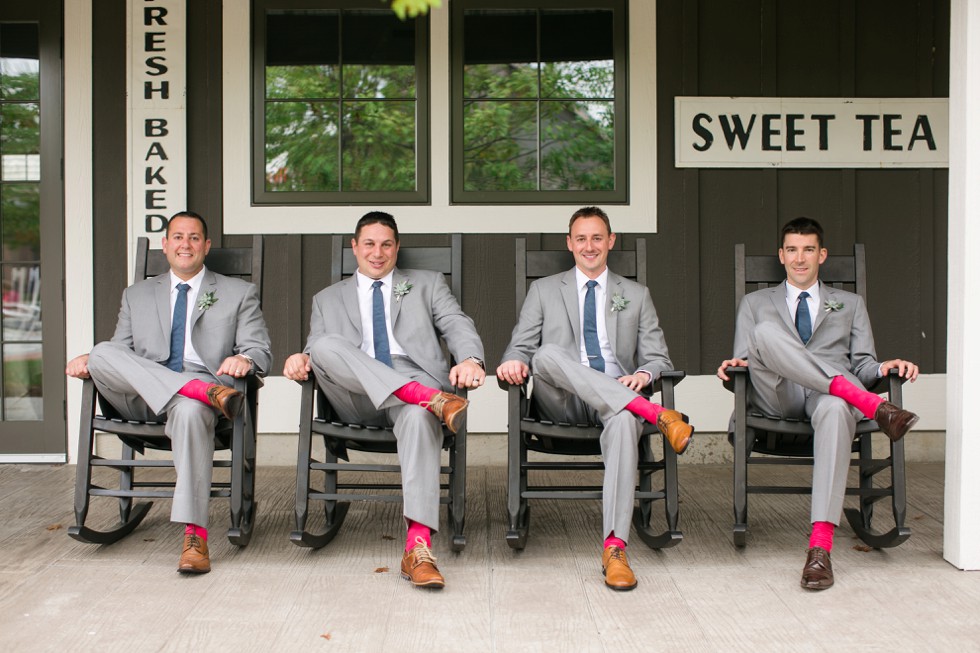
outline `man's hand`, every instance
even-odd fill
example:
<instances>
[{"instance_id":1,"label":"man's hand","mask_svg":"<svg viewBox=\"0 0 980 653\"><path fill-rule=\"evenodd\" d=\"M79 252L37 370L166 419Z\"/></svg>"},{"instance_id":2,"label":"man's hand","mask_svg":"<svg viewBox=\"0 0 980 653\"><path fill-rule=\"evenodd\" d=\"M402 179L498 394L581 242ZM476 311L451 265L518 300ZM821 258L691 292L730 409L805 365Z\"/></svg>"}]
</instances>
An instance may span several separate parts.
<instances>
[{"instance_id":1,"label":"man's hand","mask_svg":"<svg viewBox=\"0 0 980 653\"><path fill-rule=\"evenodd\" d=\"M617 380L634 392L638 392L647 385L649 384L652 379L649 374L643 371L639 371L631 375L624 375Z\"/></svg>"},{"instance_id":2,"label":"man's hand","mask_svg":"<svg viewBox=\"0 0 980 653\"><path fill-rule=\"evenodd\" d=\"M237 378L241 378L248 374L252 367L252 362L241 356L236 355L228 357L224 360L216 372L216 376L227 375Z\"/></svg>"},{"instance_id":3,"label":"man's hand","mask_svg":"<svg viewBox=\"0 0 980 653\"><path fill-rule=\"evenodd\" d=\"M726 368L731 367L748 367L748 360L733 358L722 362L716 373L717 376L724 381L731 381L730 377L725 372Z\"/></svg>"},{"instance_id":4,"label":"man's hand","mask_svg":"<svg viewBox=\"0 0 980 653\"><path fill-rule=\"evenodd\" d=\"M296 381L304 381L309 378L309 374L312 370L310 363L310 357L304 353L298 353L290 356L285 363L283 373L286 378Z\"/></svg>"},{"instance_id":5,"label":"man's hand","mask_svg":"<svg viewBox=\"0 0 980 653\"><path fill-rule=\"evenodd\" d=\"M919 367L914 363L900 359L894 359L883 362L880 367L880 372L883 377L888 377L888 372L892 369L897 369L900 376L912 382L917 379L919 372Z\"/></svg>"},{"instance_id":6,"label":"man's hand","mask_svg":"<svg viewBox=\"0 0 980 653\"><path fill-rule=\"evenodd\" d=\"M452 386L473 389L480 387L484 382L486 374L482 367L477 363L471 359L467 359L456 365L449 371L449 381Z\"/></svg>"},{"instance_id":7,"label":"man's hand","mask_svg":"<svg viewBox=\"0 0 980 653\"><path fill-rule=\"evenodd\" d=\"M527 378L529 373L529 369L528 365L520 361L514 360L505 361L499 365L496 371L496 375L498 379L502 379L513 385L519 385L524 383Z\"/></svg>"},{"instance_id":8,"label":"man's hand","mask_svg":"<svg viewBox=\"0 0 980 653\"><path fill-rule=\"evenodd\" d=\"M66 369L66 375L75 378L82 379L86 379L90 377L87 365L89 354L85 354L77 357L68 362Z\"/></svg>"}]
</instances>

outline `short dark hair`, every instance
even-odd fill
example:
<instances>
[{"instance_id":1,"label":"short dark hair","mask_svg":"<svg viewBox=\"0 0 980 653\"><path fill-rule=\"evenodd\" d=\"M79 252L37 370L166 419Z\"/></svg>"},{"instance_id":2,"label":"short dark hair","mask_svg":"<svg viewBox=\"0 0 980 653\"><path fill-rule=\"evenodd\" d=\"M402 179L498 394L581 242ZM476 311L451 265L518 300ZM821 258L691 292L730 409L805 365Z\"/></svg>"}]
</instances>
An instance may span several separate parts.
<instances>
[{"instance_id":1,"label":"short dark hair","mask_svg":"<svg viewBox=\"0 0 980 653\"><path fill-rule=\"evenodd\" d=\"M601 208L593 206L579 208L572 216L569 222L569 235L571 232L572 226L578 219L583 218L595 217L601 219L607 228L608 233L612 235L612 231L610 221L606 213Z\"/></svg>"},{"instance_id":2,"label":"short dark hair","mask_svg":"<svg viewBox=\"0 0 980 653\"><path fill-rule=\"evenodd\" d=\"M168 221L166 232L168 238L170 234L170 223L176 218L184 217L185 218L196 219L201 223L205 240L208 240L208 225L202 216L195 212L186 210L174 214Z\"/></svg>"},{"instance_id":3,"label":"short dark hair","mask_svg":"<svg viewBox=\"0 0 980 653\"><path fill-rule=\"evenodd\" d=\"M781 229L780 236L779 247L782 248L786 234L816 235L818 239L818 246L823 249L823 242L824 232L820 223L813 219L800 216L786 223Z\"/></svg>"},{"instance_id":4,"label":"short dark hair","mask_svg":"<svg viewBox=\"0 0 980 653\"><path fill-rule=\"evenodd\" d=\"M354 234L355 241L359 240L360 233L363 227L373 224L380 224L389 228L394 232L394 237L396 244L399 243L399 234L397 225L394 218L391 214L380 211L372 211L361 217L357 223Z\"/></svg>"}]
</instances>

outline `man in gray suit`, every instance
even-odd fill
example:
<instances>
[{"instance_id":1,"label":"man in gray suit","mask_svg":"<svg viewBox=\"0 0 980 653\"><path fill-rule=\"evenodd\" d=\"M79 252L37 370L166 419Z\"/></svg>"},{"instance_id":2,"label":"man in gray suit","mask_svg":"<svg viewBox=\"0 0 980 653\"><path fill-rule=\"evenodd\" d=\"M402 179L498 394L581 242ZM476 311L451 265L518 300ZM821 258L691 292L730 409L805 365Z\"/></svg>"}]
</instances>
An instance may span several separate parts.
<instances>
[{"instance_id":1,"label":"man in gray suit","mask_svg":"<svg viewBox=\"0 0 980 653\"><path fill-rule=\"evenodd\" d=\"M353 276L319 292L313 299L310 334L304 352L288 357L283 374L291 380L304 381L312 370L320 387L344 421L393 427L401 470L407 535L401 566L402 575L417 587L442 588L445 583L431 552L431 530L438 530L440 453L442 441L441 420L454 434L462 422L468 401L447 391L454 387L478 388L484 381L483 346L472 320L464 314L440 273L422 270L403 270L395 268L400 240L394 217L380 211L366 214L358 221L351 246L359 267ZM458 364L450 369L440 343L440 335Z\"/></svg>"},{"instance_id":2,"label":"man in gray suit","mask_svg":"<svg viewBox=\"0 0 980 653\"><path fill-rule=\"evenodd\" d=\"M788 275L785 283L744 296L737 314L733 358L722 362L716 373L724 381L730 380L725 369L734 366L750 368L750 403L764 413L776 416L809 418L814 430L814 460L811 507L812 531L801 583L804 589L820 590L832 587L834 580L830 557L834 532L842 510L856 424L862 417L875 420L892 441L900 440L919 418L865 389L893 369L912 382L918 377L918 366L908 361L897 359L877 362L870 320L861 296L825 285L818 280L819 268L829 254L823 246L823 228L814 220L800 216L786 224L781 231L779 257Z\"/></svg>"},{"instance_id":3,"label":"man in gray suit","mask_svg":"<svg viewBox=\"0 0 980 653\"><path fill-rule=\"evenodd\" d=\"M602 565L606 585L617 590L631 590L638 584L625 554L633 510L641 419L655 423L677 453L685 452L693 432L684 415L653 403L640 394L664 371L673 369L649 290L608 270L606 261L616 239L606 213L596 206L578 209L571 218L566 243L575 260L575 267L567 272L540 279L531 284L510 343L497 370L497 378L512 384L523 384L533 367L534 383L532 400L543 417L554 421L603 425L600 443L605 467L603 489L603 548Z\"/></svg>"},{"instance_id":4,"label":"man in gray suit","mask_svg":"<svg viewBox=\"0 0 980 653\"><path fill-rule=\"evenodd\" d=\"M169 272L135 283L124 291L115 333L110 341L97 344L90 354L80 356L67 363L66 374L76 378L92 378L100 394L127 419L147 421L165 419L165 431L171 442L177 477L170 520L186 524L179 573L206 573L211 570L207 542L208 506L211 485L215 427L219 413L232 420L242 408L244 396L228 386L251 371L264 376L272 364L269 336L260 309L257 287L244 281L215 274L203 265L211 244L202 216L187 210L170 218L162 246L171 268Z\"/></svg>"}]
</instances>

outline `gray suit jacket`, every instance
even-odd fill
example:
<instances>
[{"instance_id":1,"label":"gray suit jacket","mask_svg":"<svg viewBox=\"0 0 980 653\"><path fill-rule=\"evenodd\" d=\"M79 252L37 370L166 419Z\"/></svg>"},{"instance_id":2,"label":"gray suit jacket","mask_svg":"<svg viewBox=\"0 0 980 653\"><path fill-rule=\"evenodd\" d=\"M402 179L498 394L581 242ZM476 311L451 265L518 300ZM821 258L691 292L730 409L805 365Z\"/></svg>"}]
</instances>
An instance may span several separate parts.
<instances>
[{"instance_id":1,"label":"gray suit jacket","mask_svg":"<svg viewBox=\"0 0 980 653\"><path fill-rule=\"evenodd\" d=\"M606 329L619 366L629 375L640 369L646 370L656 379L664 371L673 369L665 341L649 291L646 287L617 275L609 270L605 311ZM554 343L578 358L580 354L581 325L575 269L534 281L530 287L510 342L503 356L503 361L518 360L528 365L540 345ZM612 297L618 294L629 302L624 310L612 311Z\"/></svg>"},{"instance_id":2,"label":"gray suit jacket","mask_svg":"<svg viewBox=\"0 0 980 653\"><path fill-rule=\"evenodd\" d=\"M413 285L409 293L399 298L392 296L390 310L394 337L411 359L428 374L448 387L449 364L444 354L439 337L443 337L451 355L458 361L473 357L484 359L484 348L472 319L463 312L441 273L425 270L401 270L395 267L392 279L393 287L403 282ZM313 299L310 334L304 351L308 353L316 340L329 334L342 336L352 345L359 348L362 341L361 321L355 276L352 276L318 292Z\"/></svg>"},{"instance_id":3,"label":"gray suit jacket","mask_svg":"<svg viewBox=\"0 0 980 653\"><path fill-rule=\"evenodd\" d=\"M213 292L217 301L204 311L195 306L187 306L192 311L190 336L194 347L213 375L225 358L240 353L250 356L254 361L257 374L264 375L271 369L272 362L270 338L261 312L257 290L253 284L206 270L198 300L208 292ZM170 291L170 273L167 273L135 283L124 291L113 341L127 346L143 358L165 364L169 357L171 326Z\"/></svg>"},{"instance_id":4,"label":"gray suit jacket","mask_svg":"<svg viewBox=\"0 0 980 653\"><path fill-rule=\"evenodd\" d=\"M868 388L876 382L879 365L876 356L870 321L864 301L859 295L827 286L820 282L820 297L822 302L832 301L841 304L842 308L836 311L821 309L813 326L812 335L805 348L819 359L832 365L835 369L850 371ZM734 357L745 360L748 356L749 335L756 324L767 320L780 324L795 337L799 336L786 304L786 281L777 286L756 291L745 296L742 301L737 314L734 345Z\"/></svg>"}]
</instances>

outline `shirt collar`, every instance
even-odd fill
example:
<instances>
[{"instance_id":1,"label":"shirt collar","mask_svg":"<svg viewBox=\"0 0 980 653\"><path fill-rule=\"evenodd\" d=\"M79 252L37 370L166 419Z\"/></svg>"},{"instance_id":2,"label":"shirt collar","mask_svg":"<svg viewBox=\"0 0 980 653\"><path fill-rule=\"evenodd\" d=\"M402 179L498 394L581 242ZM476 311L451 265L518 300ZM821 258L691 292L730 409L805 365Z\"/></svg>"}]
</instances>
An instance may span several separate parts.
<instances>
[{"instance_id":1,"label":"shirt collar","mask_svg":"<svg viewBox=\"0 0 980 653\"><path fill-rule=\"evenodd\" d=\"M358 288L371 288L375 280L361 273L359 269L355 272L356 284ZM394 269L385 276L380 279L384 287L391 288Z\"/></svg>"},{"instance_id":2,"label":"shirt collar","mask_svg":"<svg viewBox=\"0 0 980 653\"><path fill-rule=\"evenodd\" d=\"M576 266L575 270L576 278L576 287L581 290L590 279ZM600 275L595 278L599 288L605 289L609 271L607 266Z\"/></svg>"},{"instance_id":3,"label":"shirt collar","mask_svg":"<svg viewBox=\"0 0 980 653\"><path fill-rule=\"evenodd\" d=\"M788 303L793 304L797 301L799 296L804 290L797 287L787 282L786 285L786 297ZM819 288L819 279L810 287L805 290L813 300L818 301L820 295Z\"/></svg>"},{"instance_id":4,"label":"shirt collar","mask_svg":"<svg viewBox=\"0 0 980 653\"><path fill-rule=\"evenodd\" d=\"M177 285L184 283L188 284L194 292L198 291L203 284L203 279L206 272L206 267L204 267L193 277L186 281L180 278L171 270L170 273L170 287L171 291L175 289Z\"/></svg>"}]
</instances>

